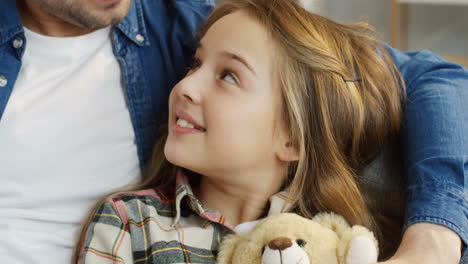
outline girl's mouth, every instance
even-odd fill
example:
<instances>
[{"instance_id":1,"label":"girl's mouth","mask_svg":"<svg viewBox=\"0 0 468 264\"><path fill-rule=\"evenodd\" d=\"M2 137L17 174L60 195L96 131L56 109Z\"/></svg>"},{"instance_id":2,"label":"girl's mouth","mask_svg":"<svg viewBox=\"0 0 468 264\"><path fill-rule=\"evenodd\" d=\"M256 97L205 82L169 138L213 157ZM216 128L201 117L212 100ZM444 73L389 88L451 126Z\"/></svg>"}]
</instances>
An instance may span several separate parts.
<instances>
[{"instance_id":1,"label":"girl's mouth","mask_svg":"<svg viewBox=\"0 0 468 264\"><path fill-rule=\"evenodd\" d=\"M200 131L205 133L206 129L200 126L198 126L188 121L187 120L177 116L176 119L176 125L183 128L195 129Z\"/></svg>"}]
</instances>

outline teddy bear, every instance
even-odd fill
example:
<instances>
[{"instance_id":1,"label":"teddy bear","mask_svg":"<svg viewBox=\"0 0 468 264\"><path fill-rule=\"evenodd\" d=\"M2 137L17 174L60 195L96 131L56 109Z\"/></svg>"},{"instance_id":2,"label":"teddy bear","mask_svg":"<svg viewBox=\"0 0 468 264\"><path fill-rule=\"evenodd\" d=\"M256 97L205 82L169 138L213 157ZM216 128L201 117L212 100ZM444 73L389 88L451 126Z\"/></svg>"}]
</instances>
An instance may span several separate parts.
<instances>
[{"instance_id":1,"label":"teddy bear","mask_svg":"<svg viewBox=\"0 0 468 264\"><path fill-rule=\"evenodd\" d=\"M217 264L347 264L372 264L377 262L378 252L378 244L372 232L360 225L350 226L343 217L332 213L319 213L310 220L293 213L284 213L269 217L261 221L249 232L243 234L231 235L223 240L219 248Z\"/></svg>"}]
</instances>

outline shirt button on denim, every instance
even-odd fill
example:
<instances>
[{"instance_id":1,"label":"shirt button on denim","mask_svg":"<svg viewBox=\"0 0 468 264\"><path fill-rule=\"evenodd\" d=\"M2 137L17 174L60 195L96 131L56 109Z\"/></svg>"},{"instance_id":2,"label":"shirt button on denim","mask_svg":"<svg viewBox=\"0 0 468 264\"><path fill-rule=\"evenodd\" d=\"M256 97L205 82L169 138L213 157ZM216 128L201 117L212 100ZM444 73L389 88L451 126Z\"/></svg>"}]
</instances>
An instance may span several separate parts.
<instances>
[{"instance_id":1,"label":"shirt button on denim","mask_svg":"<svg viewBox=\"0 0 468 264\"><path fill-rule=\"evenodd\" d=\"M23 45L23 39L21 38L16 38L13 42L13 47L16 49L18 49L22 47Z\"/></svg>"},{"instance_id":2,"label":"shirt button on denim","mask_svg":"<svg viewBox=\"0 0 468 264\"><path fill-rule=\"evenodd\" d=\"M144 42L145 38L140 34L137 34L136 36L136 40L141 43Z\"/></svg>"},{"instance_id":3,"label":"shirt button on denim","mask_svg":"<svg viewBox=\"0 0 468 264\"><path fill-rule=\"evenodd\" d=\"M7 78L4 76L0 75L0 87L5 87L7 84Z\"/></svg>"}]
</instances>

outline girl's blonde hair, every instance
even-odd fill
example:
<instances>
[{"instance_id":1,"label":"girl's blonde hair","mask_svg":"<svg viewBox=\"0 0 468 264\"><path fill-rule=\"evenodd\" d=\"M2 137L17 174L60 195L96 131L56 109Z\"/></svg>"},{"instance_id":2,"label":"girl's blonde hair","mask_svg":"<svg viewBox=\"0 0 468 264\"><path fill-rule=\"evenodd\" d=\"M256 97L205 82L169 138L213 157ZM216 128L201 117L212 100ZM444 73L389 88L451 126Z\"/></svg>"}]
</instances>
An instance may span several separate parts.
<instances>
[{"instance_id":1,"label":"girl's blonde hair","mask_svg":"<svg viewBox=\"0 0 468 264\"><path fill-rule=\"evenodd\" d=\"M282 110L282 118L284 125L289 131L292 145L298 149L300 156L298 161L290 164L288 179L284 186L288 187L290 198L295 201L291 211L310 218L318 211L332 211L343 216L352 225L357 224L364 225L380 235L379 227L372 209L366 201L359 187L359 176L363 169L375 156L387 141L398 132L400 125L404 85L400 75L386 49L377 39L372 28L367 23L351 24L339 23L315 14L309 13L293 0L233 0L223 2L218 5L201 28L200 37L203 37L211 26L223 17L237 11L246 12L264 26L275 43L280 55L277 59L276 75L281 88ZM164 145L166 137L163 135L156 146L152 159L147 168L145 179L136 189L140 189L170 186L175 184L174 166L168 163L164 156ZM85 238L83 231L81 241Z\"/></svg>"}]
</instances>

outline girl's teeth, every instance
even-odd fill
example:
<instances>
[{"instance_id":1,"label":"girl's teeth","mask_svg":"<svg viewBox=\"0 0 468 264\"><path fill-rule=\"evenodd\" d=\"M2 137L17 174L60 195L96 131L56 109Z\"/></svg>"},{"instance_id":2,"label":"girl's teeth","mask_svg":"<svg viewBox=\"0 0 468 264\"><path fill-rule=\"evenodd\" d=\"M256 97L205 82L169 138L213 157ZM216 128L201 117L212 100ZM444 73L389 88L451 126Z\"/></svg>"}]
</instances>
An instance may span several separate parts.
<instances>
[{"instance_id":1,"label":"girl's teeth","mask_svg":"<svg viewBox=\"0 0 468 264\"><path fill-rule=\"evenodd\" d=\"M179 119L177 122L177 125L181 127L190 128L192 128L193 130L194 126L194 125L183 119Z\"/></svg>"}]
</instances>

